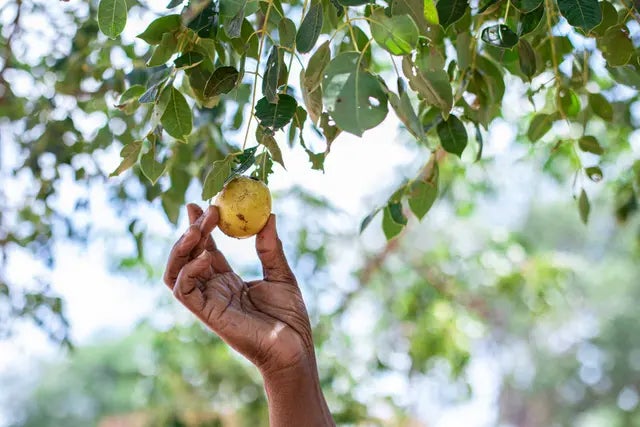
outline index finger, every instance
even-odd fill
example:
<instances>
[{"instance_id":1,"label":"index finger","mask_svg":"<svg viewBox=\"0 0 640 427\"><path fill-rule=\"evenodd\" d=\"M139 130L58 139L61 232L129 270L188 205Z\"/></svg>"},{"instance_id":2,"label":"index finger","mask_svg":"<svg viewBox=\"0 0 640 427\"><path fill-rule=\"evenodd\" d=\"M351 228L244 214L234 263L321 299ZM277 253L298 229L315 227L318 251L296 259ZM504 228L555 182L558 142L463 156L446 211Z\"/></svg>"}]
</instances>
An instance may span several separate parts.
<instances>
[{"instance_id":1,"label":"index finger","mask_svg":"<svg viewBox=\"0 0 640 427\"><path fill-rule=\"evenodd\" d=\"M180 270L188 263L191 258L191 253L200 240L201 234L198 225L191 225L181 237L174 245L170 253L163 279L166 285L173 289Z\"/></svg>"}]
</instances>

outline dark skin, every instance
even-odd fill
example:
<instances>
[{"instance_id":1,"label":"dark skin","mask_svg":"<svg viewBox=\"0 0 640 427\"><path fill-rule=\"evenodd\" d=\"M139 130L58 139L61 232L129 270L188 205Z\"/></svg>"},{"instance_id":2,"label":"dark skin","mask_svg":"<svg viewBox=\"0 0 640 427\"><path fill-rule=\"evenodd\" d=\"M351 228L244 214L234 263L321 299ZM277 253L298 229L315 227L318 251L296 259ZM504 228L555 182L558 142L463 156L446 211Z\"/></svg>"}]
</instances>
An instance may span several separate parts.
<instances>
[{"instance_id":1,"label":"dark skin","mask_svg":"<svg viewBox=\"0 0 640 427\"><path fill-rule=\"evenodd\" d=\"M219 219L217 207L211 205L205 213L198 205L188 204L187 211L191 225L173 247L163 279L178 300L223 340L253 363L262 374L269 403L269 417L271 427L335 426L319 385L310 323L304 302L295 277L289 266L276 230L276 218L272 214L265 226L256 237L256 251L263 267L264 279L246 282L233 271L225 257L217 248L211 234Z\"/></svg>"}]
</instances>

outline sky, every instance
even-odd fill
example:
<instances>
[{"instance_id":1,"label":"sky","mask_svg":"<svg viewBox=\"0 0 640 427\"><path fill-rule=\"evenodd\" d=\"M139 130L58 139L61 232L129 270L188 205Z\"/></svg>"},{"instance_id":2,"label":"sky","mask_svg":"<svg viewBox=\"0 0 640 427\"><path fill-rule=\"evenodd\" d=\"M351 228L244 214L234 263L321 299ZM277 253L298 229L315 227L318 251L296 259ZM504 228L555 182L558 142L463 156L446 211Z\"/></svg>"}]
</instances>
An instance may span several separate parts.
<instances>
[{"instance_id":1,"label":"sky","mask_svg":"<svg viewBox=\"0 0 640 427\"><path fill-rule=\"evenodd\" d=\"M90 188L91 215L77 219L84 222L99 219L98 231L85 248L62 240L56 244L55 251L57 262L50 275L53 289L66 300L72 339L77 345L94 341L99 337L124 335L141 319L152 313L166 291L161 283L139 286L135 277L114 273L111 265L113 248L104 245L100 233L123 232L125 226L109 204L104 187ZM408 134L399 130L399 122L391 110L386 121L374 130L366 132L362 138L342 134L333 145L325 164L325 174L312 170L302 149L290 149L282 143L286 171L278 166L270 181L270 189L275 192L299 185L326 198L344 211L347 224L335 225L355 229L363 217L386 198L393 187L403 176L412 177L421 165L415 150L406 145ZM426 403L420 413L436 427L482 427L493 425L495 415L493 411L497 390L495 361L479 352L468 370L476 394L469 402L445 408ZM59 352L36 327L23 323L11 339L0 342L0 378L20 378L26 383L33 380L32 372L37 360L59 358ZM509 167L518 161L511 150L516 131L506 122L497 120L491 127L484 153ZM215 230L214 236L223 252L236 265L255 265L252 239L242 240L227 239ZM186 218L182 215L178 227L169 225L160 209L148 209L146 225L151 233L170 241L177 239L186 226ZM25 282L44 267L24 252L14 251L11 255L11 281ZM66 210L73 210L73 202L83 190L68 177L63 182L58 203ZM374 250L385 242L377 219L364 234L363 241L367 248ZM425 379L417 391L420 402L436 402L438 382ZM403 394L409 386L403 377L380 378L380 387ZM18 159L13 144L0 144L1 169L5 170ZM111 172L119 162L118 146L99 159L102 169ZM22 188L30 183L18 180L13 186L6 186L7 198L20 200ZM517 187L527 180L526 174L509 183L511 202L519 205ZM131 38L143 28L140 22L130 19L123 37ZM445 226L448 220L446 213L437 209L426 220ZM11 409L0 389L0 427ZM189 190L188 200L199 202L200 189L193 185ZM17 80L15 92L29 91L28 82ZM157 12L163 12L166 1L149 2ZM367 317L368 313L364 310L354 312L354 324L362 324L357 316ZM336 274L348 275L354 265L343 265ZM473 159L473 143L464 157L465 163ZM273 212L279 215L281 207L276 202ZM37 47L30 55L43 54ZM6 130L0 140L7 140ZM116 179L128 179L126 174Z\"/></svg>"}]
</instances>

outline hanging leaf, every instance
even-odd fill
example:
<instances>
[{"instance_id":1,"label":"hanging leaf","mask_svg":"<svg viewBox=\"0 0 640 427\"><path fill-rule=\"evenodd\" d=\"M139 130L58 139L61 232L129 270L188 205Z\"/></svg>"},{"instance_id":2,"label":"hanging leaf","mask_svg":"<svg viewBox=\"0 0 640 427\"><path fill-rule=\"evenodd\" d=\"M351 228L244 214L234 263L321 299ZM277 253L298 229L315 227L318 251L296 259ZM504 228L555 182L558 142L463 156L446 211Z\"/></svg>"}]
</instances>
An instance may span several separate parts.
<instances>
[{"instance_id":1,"label":"hanging leaf","mask_svg":"<svg viewBox=\"0 0 640 427\"><path fill-rule=\"evenodd\" d=\"M280 71L279 51L279 47L274 45L271 50L271 52L267 60L266 67L262 81L262 93L270 103L278 103L278 95L277 91L278 85L278 79Z\"/></svg>"},{"instance_id":2,"label":"hanging leaf","mask_svg":"<svg viewBox=\"0 0 640 427\"><path fill-rule=\"evenodd\" d=\"M517 28L517 34L521 37L534 31L539 25L542 20L544 13L544 7L539 7L534 10L530 12L523 14L520 18Z\"/></svg>"},{"instance_id":3,"label":"hanging leaf","mask_svg":"<svg viewBox=\"0 0 640 427\"><path fill-rule=\"evenodd\" d=\"M152 138L152 142L148 152L144 154L140 157L140 167L142 172L149 180L154 186L158 180L164 172L166 168L166 162L161 162L156 159L157 152L155 138Z\"/></svg>"},{"instance_id":4,"label":"hanging leaf","mask_svg":"<svg viewBox=\"0 0 640 427\"><path fill-rule=\"evenodd\" d=\"M526 39L520 39L518 44L518 48L519 66L521 71L529 81L535 75L537 66L535 52L532 47Z\"/></svg>"},{"instance_id":5,"label":"hanging leaf","mask_svg":"<svg viewBox=\"0 0 640 427\"><path fill-rule=\"evenodd\" d=\"M399 224L393 220L389 206L387 205L384 209L383 213L383 217L382 224L383 231L387 240L390 240L398 235L404 229L404 225Z\"/></svg>"},{"instance_id":6,"label":"hanging leaf","mask_svg":"<svg viewBox=\"0 0 640 427\"><path fill-rule=\"evenodd\" d=\"M399 118L406 127L409 132L419 141L426 144L426 141L422 124L415 111L408 94L405 89L405 82L400 78L398 78L398 95L391 91L383 84L381 85L388 97L389 102Z\"/></svg>"},{"instance_id":7,"label":"hanging leaf","mask_svg":"<svg viewBox=\"0 0 640 427\"><path fill-rule=\"evenodd\" d=\"M325 70L331 58L330 43L331 42L327 41L320 45L310 59L307 67L304 73L304 79L301 81L308 91L312 92L318 87L322 79Z\"/></svg>"},{"instance_id":8,"label":"hanging leaf","mask_svg":"<svg viewBox=\"0 0 640 427\"><path fill-rule=\"evenodd\" d=\"M365 230L374 218L382 209L383 208L376 208L376 209L366 216L362 221L359 230L360 234Z\"/></svg>"},{"instance_id":9,"label":"hanging leaf","mask_svg":"<svg viewBox=\"0 0 640 427\"><path fill-rule=\"evenodd\" d=\"M387 114L387 97L380 85L379 81L372 75L362 69L359 59L360 55L356 52L345 52L337 55L328 65L323 82L323 101L329 113L339 128L359 136L366 130L374 127L383 121Z\"/></svg>"},{"instance_id":10,"label":"hanging leaf","mask_svg":"<svg viewBox=\"0 0 640 427\"><path fill-rule=\"evenodd\" d=\"M496 47L509 49L515 46L518 42L519 38L508 26L501 24L497 24L485 28L482 33L481 37L484 42Z\"/></svg>"},{"instance_id":11,"label":"hanging leaf","mask_svg":"<svg viewBox=\"0 0 640 427\"><path fill-rule=\"evenodd\" d=\"M448 75L444 70L427 71L419 69L411 60L409 56L404 56L402 64L403 72L409 81L410 87L424 97L428 105L432 105L438 107L442 112L443 116L447 117L452 107L453 97Z\"/></svg>"},{"instance_id":12,"label":"hanging leaf","mask_svg":"<svg viewBox=\"0 0 640 427\"><path fill-rule=\"evenodd\" d=\"M596 166L593 166L585 168L585 172L589 179L593 181L594 182L600 182L603 178L603 173L600 167Z\"/></svg>"},{"instance_id":13,"label":"hanging leaf","mask_svg":"<svg viewBox=\"0 0 640 427\"><path fill-rule=\"evenodd\" d=\"M602 155L604 152L603 148L595 137L590 135L585 135L579 139L578 143L581 150L587 152L598 155Z\"/></svg>"},{"instance_id":14,"label":"hanging leaf","mask_svg":"<svg viewBox=\"0 0 640 427\"><path fill-rule=\"evenodd\" d=\"M316 1L310 8L303 20L296 36L296 48L301 53L306 53L312 50L316 43L321 32L323 21L323 10L321 1Z\"/></svg>"},{"instance_id":15,"label":"hanging leaf","mask_svg":"<svg viewBox=\"0 0 640 427\"><path fill-rule=\"evenodd\" d=\"M320 127L328 145L329 146L341 132L341 129L336 126L335 127L335 123L331 118L328 113L323 112L320 117Z\"/></svg>"},{"instance_id":16,"label":"hanging leaf","mask_svg":"<svg viewBox=\"0 0 640 427\"><path fill-rule=\"evenodd\" d=\"M448 26L456 22L463 17L469 6L468 0L441 0L437 2L436 8L438 13L439 21L443 28L447 29Z\"/></svg>"},{"instance_id":17,"label":"hanging leaf","mask_svg":"<svg viewBox=\"0 0 640 427\"><path fill-rule=\"evenodd\" d=\"M182 141L186 141L187 136L191 133L193 121L191 108L182 94L182 93L173 87L169 87L163 94L163 96L168 96L167 106L161 118L161 123L167 133L177 139Z\"/></svg>"},{"instance_id":18,"label":"hanging leaf","mask_svg":"<svg viewBox=\"0 0 640 427\"><path fill-rule=\"evenodd\" d=\"M181 22L180 15L173 14L158 18L151 22L147 28L142 33L137 35L136 37L141 39L151 45L159 44L162 40L163 34L174 32L181 28Z\"/></svg>"},{"instance_id":19,"label":"hanging leaf","mask_svg":"<svg viewBox=\"0 0 640 427\"><path fill-rule=\"evenodd\" d=\"M177 50L177 40L173 33L165 33L162 37L161 41L154 49L153 53L151 57L147 63L147 67L153 67L165 64L173 55Z\"/></svg>"},{"instance_id":20,"label":"hanging leaf","mask_svg":"<svg viewBox=\"0 0 640 427\"><path fill-rule=\"evenodd\" d=\"M437 10L434 4L433 0L394 0L391 4L391 14L394 16L409 15L416 25L421 35L428 35L429 30L434 24L438 24L439 22Z\"/></svg>"},{"instance_id":21,"label":"hanging leaf","mask_svg":"<svg viewBox=\"0 0 640 427\"><path fill-rule=\"evenodd\" d=\"M582 189L578 201L578 205L580 217L583 223L587 224L590 212L590 203L587 195L584 189Z\"/></svg>"},{"instance_id":22,"label":"hanging leaf","mask_svg":"<svg viewBox=\"0 0 640 427\"><path fill-rule=\"evenodd\" d=\"M598 0L556 0L561 13L567 20L570 25L588 31L599 24L603 18Z\"/></svg>"},{"instance_id":23,"label":"hanging leaf","mask_svg":"<svg viewBox=\"0 0 640 427\"><path fill-rule=\"evenodd\" d=\"M242 174L252 166L255 164L255 154L257 150L257 147L252 147L246 149L239 154L231 156L233 161L235 165L232 169L232 173L227 178L225 183L232 179L233 176Z\"/></svg>"},{"instance_id":24,"label":"hanging leaf","mask_svg":"<svg viewBox=\"0 0 640 427\"><path fill-rule=\"evenodd\" d=\"M204 181L202 192L202 200L208 200L214 197L217 193L221 191L225 183L231 172L232 159L228 157L224 159L213 162L212 168L207 175Z\"/></svg>"},{"instance_id":25,"label":"hanging leaf","mask_svg":"<svg viewBox=\"0 0 640 427\"><path fill-rule=\"evenodd\" d=\"M256 157L255 165L256 163L256 168L251 176L258 179L262 181L266 184L268 184L268 179L270 174L273 173L273 161L270 156L268 152L264 152Z\"/></svg>"},{"instance_id":26,"label":"hanging leaf","mask_svg":"<svg viewBox=\"0 0 640 427\"><path fill-rule=\"evenodd\" d=\"M174 66L178 69L185 69L197 66L204 61L204 56L198 52L188 51L174 60Z\"/></svg>"},{"instance_id":27,"label":"hanging leaf","mask_svg":"<svg viewBox=\"0 0 640 427\"><path fill-rule=\"evenodd\" d=\"M296 100L289 95L284 94L280 94L277 103L269 103L267 99L263 98L258 101L255 108L255 116L259 119L262 126L270 128L275 131L283 127L290 122L296 112L297 104Z\"/></svg>"},{"instance_id":28,"label":"hanging leaf","mask_svg":"<svg viewBox=\"0 0 640 427\"><path fill-rule=\"evenodd\" d=\"M358 6L370 3L372 1L370 0L337 0L339 4L346 7L353 6Z\"/></svg>"},{"instance_id":29,"label":"hanging leaf","mask_svg":"<svg viewBox=\"0 0 640 427\"><path fill-rule=\"evenodd\" d=\"M198 66L188 70L189 81L191 86L196 92L200 94L203 99L211 99L219 95L230 92L237 84L239 73L234 67L228 66L217 67L212 73L203 66Z\"/></svg>"},{"instance_id":30,"label":"hanging leaf","mask_svg":"<svg viewBox=\"0 0 640 427\"><path fill-rule=\"evenodd\" d=\"M266 147L269 152L272 159L280 164L284 168L286 169L283 159L281 150L272 134L264 134L259 142Z\"/></svg>"},{"instance_id":31,"label":"hanging leaf","mask_svg":"<svg viewBox=\"0 0 640 427\"><path fill-rule=\"evenodd\" d=\"M618 14L614 6L610 2L606 1L602 1L599 3L601 9L602 19L599 25L592 29L592 32L599 36L603 36L609 28L617 25L618 19Z\"/></svg>"},{"instance_id":32,"label":"hanging leaf","mask_svg":"<svg viewBox=\"0 0 640 427\"><path fill-rule=\"evenodd\" d=\"M117 176L130 168L135 165L138 160L142 145L142 141L136 140L124 146L120 152L120 156L122 160L118 167L108 176L110 177Z\"/></svg>"},{"instance_id":33,"label":"hanging leaf","mask_svg":"<svg viewBox=\"0 0 640 427\"><path fill-rule=\"evenodd\" d=\"M279 39L279 43L281 47L289 47L293 45L296 37L296 27L294 23L290 18L284 18L280 20L278 25Z\"/></svg>"},{"instance_id":34,"label":"hanging leaf","mask_svg":"<svg viewBox=\"0 0 640 427\"><path fill-rule=\"evenodd\" d=\"M392 54L395 55L405 55L411 53L417 45L419 35L417 26L409 15L400 15L387 17L383 8L376 8L371 15L372 20L370 26L372 36L376 43Z\"/></svg>"},{"instance_id":35,"label":"hanging leaf","mask_svg":"<svg viewBox=\"0 0 640 427\"><path fill-rule=\"evenodd\" d=\"M245 16L246 0L245 0L243 5L233 18L229 20L225 23L225 31L230 39L239 38L241 35L242 26Z\"/></svg>"},{"instance_id":36,"label":"hanging leaf","mask_svg":"<svg viewBox=\"0 0 640 427\"><path fill-rule=\"evenodd\" d=\"M100 0L97 16L98 25L103 34L112 39L115 39L124 30L127 19L127 5L125 0Z\"/></svg>"},{"instance_id":37,"label":"hanging leaf","mask_svg":"<svg viewBox=\"0 0 640 427\"><path fill-rule=\"evenodd\" d=\"M535 142L544 136L551 128L553 124L557 117L557 114L549 114L541 113L534 116L529 126L527 133L528 138L531 142Z\"/></svg>"},{"instance_id":38,"label":"hanging leaf","mask_svg":"<svg viewBox=\"0 0 640 427\"><path fill-rule=\"evenodd\" d=\"M460 158L468 142L468 136L464 125L456 116L452 115L446 120L441 122L436 129L441 142L441 144L445 151L456 155Z\"/></svg>"},{"instance_id":39,"label":"hanging leaf","mask_svg":"<svg viewBox=\"0 0 640 427\"><path fill-rule=\"evenodd\" d=\"M600 94L590 93L588 96L589 105L594 113L598 116L607 121L611 121L613 118L613 109L610 103L604 96Z\"/></svg>"},{"instance_id":40,"label":"hanging leaf","mask_svg":"<svg viewBox=\"0 0 640 427\"><path fill-rule=\"evenodd\" d=\"M576 117L579 113L581 109L580 99L574 91L568 88L562 88L557 92L556 97L556 102L558 110L562 112L566 117Z\"/></svg>"},{"instance_id":41,"label":"hanging leaf","mask_svg":"<svg viewBox=\"0 0 640 427\"><path fill-rule=\"evenodd\" d=\"M597 45L606 61L609 66L614 67L622 66L628 63L634 50L634 47L629 35L629 31L626 25L618 25L608 29L605 33L604 36L597 39Z\"/></svg>"},{"instance_id":42,"label":"hanging leaf","mask_svg":"<svg viewBox=\"0 0 640 427\"><path fill-rule=\"evenodd\" d=\"M168 9L171 9L181 5L183 4L184 0L170 0L169 4L165 7Z\"/></svg>"},{"instance_id":43,"label":"hanging leaf","mask_svg":"<svg viewBox=\"0 0 640 427\"><path fill-rule=\"evenodd\" d=\"M322 112L323 107L322 96L322 88L319 84L316 89L311 92L308 89L306 84L302 84L300 89L301 89L303 100L308 113L311 120L315 125L318 121ZM304 68L300 75L300 81L303 82L305 81L306 75Z\"/></svg>"},{"instance_id":44,"label":"hanging leaf","mask_svg":"<svg viewBox=\"0 0 640 427\"><path fill-rule=\"evenodd\" d=\"M434 165L430 175L427 179L419 178L410 185L408 196L408 203L411 210L417 218L421 220L426 215L433 205L438 195L438 188L439 172L437 163L434 163Z\"/></svg>"}]
</instances>

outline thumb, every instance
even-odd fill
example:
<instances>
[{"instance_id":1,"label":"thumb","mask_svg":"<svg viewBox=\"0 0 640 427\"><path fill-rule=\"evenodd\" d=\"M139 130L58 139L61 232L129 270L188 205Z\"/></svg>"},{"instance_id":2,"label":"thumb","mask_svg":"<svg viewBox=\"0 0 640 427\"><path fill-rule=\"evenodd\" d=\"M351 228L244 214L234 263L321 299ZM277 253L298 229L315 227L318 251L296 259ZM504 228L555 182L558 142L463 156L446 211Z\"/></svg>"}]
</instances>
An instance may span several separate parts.
<instances>
[{"instance_id":1,"label":"thumb","mask_svg":"<svg viewBox=\"0 0 640 427\"><path fill-rule=\"evenodd\" d=\"M263 267L264 280L269 281L290 282L288 283L296 284L295 278L289 266L284 253L282 243L278 237L276 227L276 218L274 214L271 214L266 224L256 237L256 250Z\"/></svg>"}]
</instances>

